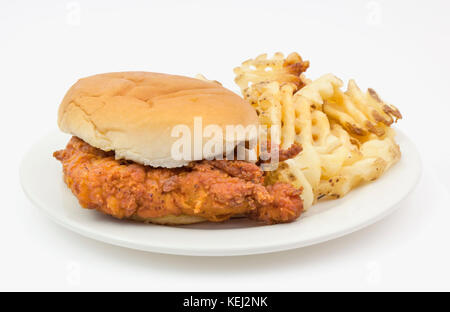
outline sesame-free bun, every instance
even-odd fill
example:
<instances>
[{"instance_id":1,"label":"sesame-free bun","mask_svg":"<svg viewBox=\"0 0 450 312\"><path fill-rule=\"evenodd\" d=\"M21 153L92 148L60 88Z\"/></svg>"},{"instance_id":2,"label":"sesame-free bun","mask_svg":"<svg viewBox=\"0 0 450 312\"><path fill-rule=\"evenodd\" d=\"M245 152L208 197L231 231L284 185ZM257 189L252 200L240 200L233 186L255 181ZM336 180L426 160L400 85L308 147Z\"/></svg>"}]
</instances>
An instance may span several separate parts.
<instances>
[{"instance_id":1,"label":"sesame-free bun","mask_svg":"<svg viewBox=\"0 0 450 312\"><path fill-rule=\"evenodd\" d=\"M237 95L216 83L182 76L145 72L119 72L96 75L81 79L72 86L65 96L59 108L58 123L61 130L80 138L89 144L105 151L115 151L117 158L130 160L145 165L170 168L185 166L190 161L184 160L175 160L171 155L172 144L180 139L171 135L173 127L182 124L188 126L194 136L194 117L201 117L203 128L209 125L217 125L221 127L225 137L225 126L230 125L241 125L245 127L258 124L258 119L255 111L250 104ZM204 144L209 139L202 139ZM214 155L203 155L209 157Z\"/></svg>"}]
</instances>

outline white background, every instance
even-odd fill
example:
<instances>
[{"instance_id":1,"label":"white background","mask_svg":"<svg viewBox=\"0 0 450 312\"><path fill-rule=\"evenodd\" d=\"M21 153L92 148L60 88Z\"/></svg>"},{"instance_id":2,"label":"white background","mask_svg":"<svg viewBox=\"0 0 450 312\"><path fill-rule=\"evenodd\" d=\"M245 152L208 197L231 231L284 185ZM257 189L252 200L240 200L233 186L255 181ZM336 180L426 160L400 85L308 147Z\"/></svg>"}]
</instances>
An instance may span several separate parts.
<instances>
[{"instance_id":1,"label":"white background","mask_svg":"<svg viewBox=\"0 0 450 312\"><path fill-rule=\"evenodd\" d=\"M450 73L450 1L233 1L2 1L0 5L0 78L1 104L0 123L1 143L0 290L137 290L214 291L245 290L251 291L346 290L450 290L450 204L449 95ZM362 88L374 87L383 98L399 107L405 118L397 124L416 144L421 153L424 169L422 178L414 193L402 202L396 213L376 224L346 237L303 249L266 255L226 258L203 258L160 255L124 249L89 240L62 228L50 221L26 199L20 187L18 169L21 158L34 142L56 128L56 110L65 92L78 78L92 74L111 71L140 70L193 75L201 73L234 89L232 69L244 60L265 52L277 52L297 51L312 63L307 75L313 79L329 71L344 79L355 78Z\"/></svg>"}]
</instances>

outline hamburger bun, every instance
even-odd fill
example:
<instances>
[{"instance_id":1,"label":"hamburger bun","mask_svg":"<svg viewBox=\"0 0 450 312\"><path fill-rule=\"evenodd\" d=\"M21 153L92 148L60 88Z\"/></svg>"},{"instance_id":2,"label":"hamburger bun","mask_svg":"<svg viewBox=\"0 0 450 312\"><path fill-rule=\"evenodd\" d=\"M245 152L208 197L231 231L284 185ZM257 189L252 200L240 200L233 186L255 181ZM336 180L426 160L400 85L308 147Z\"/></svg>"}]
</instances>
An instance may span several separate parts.
<instances>
[{"instance_id":1,"label":"hamburger bun","mask_svg":"<svg viewBox=\"0 0 450 312\"><path fill-rule=\"evenodd\" d=\"M175 160L171 155L171 146L180 138L172 136L172 128L177 125L186 125L194 134L194 117L202 117L202 126L217 125L221 127L224 134L226 125L241 125L245 127L258 124L257 114L250 104L236 94L213 82L180 76L147 72L116 72L96 75L81 79L72 86L65 96L60 106L58 116L58 125L62 131L80 138L92 146L107 151L114 151L117 159L124 159L148 166L172 168L187 165L191 160ZM234 145L244 140L255 139L246 137L237 139ZM163 223L177 223L177 221L163 219ZM203 158L217 156L203 154ZM191 223L189 219L182 224ZM223 144L229 144L225 140L225 135ZM208 140L203 139L203 145Z\"/></svg>"}]
</instances>

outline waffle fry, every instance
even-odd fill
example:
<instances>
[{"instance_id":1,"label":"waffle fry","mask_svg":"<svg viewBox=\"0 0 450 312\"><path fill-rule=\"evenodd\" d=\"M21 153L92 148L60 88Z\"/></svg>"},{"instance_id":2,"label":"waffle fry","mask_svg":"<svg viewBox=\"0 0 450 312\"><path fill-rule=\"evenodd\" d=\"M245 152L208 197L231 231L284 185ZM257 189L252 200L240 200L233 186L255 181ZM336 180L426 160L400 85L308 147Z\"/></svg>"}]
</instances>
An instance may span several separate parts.
<instances>
[{"instance_id":1,"label":"waffle fry","mask_svg":"<svg viewBox=\"0 0 450 312\"><path fill-rule=\"evenodd\" d=\"M257 111L261 123L269 128L274 125L281 128L280 144L282 148L287 148L294 143L301 144L304 150L297 156L284 162L275 170L267 174L266 183L273 183L279 181L289 182L296 187L303 187L304 208L308 209L319 199L324 197L340 198L362 183L375 180L400 159L401 155L400 150L394 139L395 131L389 126L402 117L397 108L384 102L372 88L363 93L352 79L350 80L346 91L342 91L343 81L330 73L312 81L306 78L303 73L309 67L309 62L303 62L300 56L294 52L285 59L281 53L276 53L272 59L267 59L267 55L263 54L252 60L247 61L234 70L237 76L235 80L245 97Z\"/></svg>"},{"instance_id":2,"label":"waffle fry","mask_svg":"<svg viewBox=\"0 0 450 312\"><path fill-rule=\"evenodd\" d=\"M315 80L310 82L303 88L299 90L297 96L301 96L308 99L312 101L312 108L321 110L324 100L330 98L334 94L336 89L338 89L343 86L343 81L331 74L326 74Z\"/></svg>"},{"instance_id":3,"label":"waffle fry","mask_svg":"<svg viewBox=\"0 0 450 312\"><path fill-rule=\"evenodd\" d=\"M234 69L234 73L236 74L235 82L240 87L242 92L246 89L254 84L265 82L277 82L281 84L286 83L293 83L296 87L296 89L303 87L305 83L300 75L306 71L309 66L309 61L303 61L298 53L292 53L285 58L283 54L277 51L272 58L267 58L267 54L262 54L253 59L243 62L241 66Z\"/></svg>"},{"instance_id":4,"label":"waffle fry","mask_svg":"<svg viewBox=\"0 0 450 312\"><path fill-rule=\"evenodd\" d=\"M384 103L373 89L369 89L365 95L356 84L354 80L350 80L348 84L348 90L344 93L338 89L324 104L323 110L329 117L334 119L353 135L360 137L367 137L370 133L374 134L378 137L383 137L390 126L393 122L402 117L398 109L391 105Z\"/></svg>"},{"instance_id":5,"label":"waffle fry","mask_svg":"<svg viewBox=\"0 0 450 312\"><path fill-rule=\"evenodd\" d=\"M318 197L320 198L325 196L339 198L345 195L354 188L363 183L372 181L378 178L400 159L401 155L399 147L391 137L380 140L377 139L368 141L361 146L361 159L350 165L342 167L340 171L328 179L321 179L318 191Z\"/></svg>"}]
</instances>

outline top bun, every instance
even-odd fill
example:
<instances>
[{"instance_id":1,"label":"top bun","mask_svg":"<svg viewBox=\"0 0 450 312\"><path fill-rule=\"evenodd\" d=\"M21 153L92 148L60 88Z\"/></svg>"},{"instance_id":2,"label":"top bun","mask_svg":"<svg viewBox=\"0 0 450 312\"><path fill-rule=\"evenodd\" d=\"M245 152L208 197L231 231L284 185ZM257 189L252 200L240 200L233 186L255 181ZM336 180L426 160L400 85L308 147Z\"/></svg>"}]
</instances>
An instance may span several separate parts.
<instances>
[{"instance_id":1,"label":"top bun","mask_svg":"<svg viewBox=\"0 0 450 312\"><path fill-rule=\"evenodd\" d=\"M202 126L217 125L223 129L225 143L225 126L230 125L241 125L245 127L258 124L258 119L255 111L250 104L234 93L213 82L180 76L146 72L120 72L95 75L81 79L72 86L65 96L59 108L58 123L61 130L78 137L94 147L107 151L115 151L117 158L130 160L145 165L170 168L185 166L190 161L173 159L171 155L172 144L180 138L170 135L174 126L183 124L189 127L193 136L194 130L194 117L202 117ZM238 138L236 144L243 140L255 138ZM207 140L203 139L203 145Z\"/></svg>"}]
</instances>

